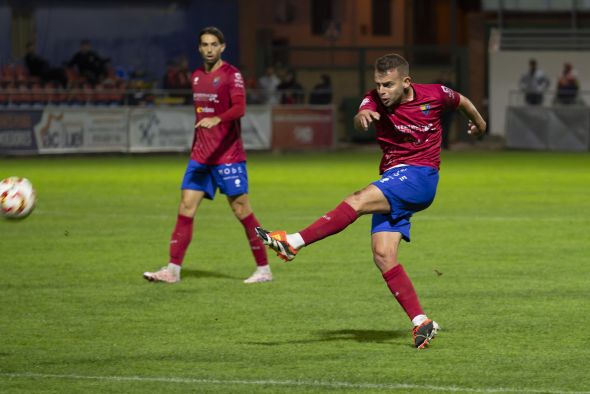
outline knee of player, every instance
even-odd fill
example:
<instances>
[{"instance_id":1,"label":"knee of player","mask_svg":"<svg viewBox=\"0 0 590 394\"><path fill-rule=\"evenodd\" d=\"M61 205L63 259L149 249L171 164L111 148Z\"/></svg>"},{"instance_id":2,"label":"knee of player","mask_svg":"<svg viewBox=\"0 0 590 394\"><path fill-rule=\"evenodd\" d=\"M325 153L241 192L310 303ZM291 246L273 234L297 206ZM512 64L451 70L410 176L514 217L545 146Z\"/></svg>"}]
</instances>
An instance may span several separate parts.
<instances>
[{"instance_id":1,"label":"knee of player","mask_svg":"<svg viewBox=\"0 0 590 394\"><path fill-rule=\"evenodd\" d=\"M397 259L397 251L389 247L377 246L373 246L373 258L376 265L380 267L391 267L398 264Z\"/></svg>"},{"instance_id":2,"label":"knee of player","mask_svg":"<svg viewBox=\"0 0 590 394\"><path fill-rule=\"evenodd\" d=\"M248 203L239 203L233 202L231 206L232 211L237 218L241 220L250 215L252 212Z\"/></svg>"},{"instance_id":3,"label":"knee of player","mask_svg":"<svg viewBox=\"0 0 590 394\"><path fill-rule=\"evenodd\" d=\"M188 200L182 199L179 206L179 213L185 216L189 216L190 217L194 216L195 212L196 212L197 204L193 203L192 202Z\"/></svg>"}]
</instances>

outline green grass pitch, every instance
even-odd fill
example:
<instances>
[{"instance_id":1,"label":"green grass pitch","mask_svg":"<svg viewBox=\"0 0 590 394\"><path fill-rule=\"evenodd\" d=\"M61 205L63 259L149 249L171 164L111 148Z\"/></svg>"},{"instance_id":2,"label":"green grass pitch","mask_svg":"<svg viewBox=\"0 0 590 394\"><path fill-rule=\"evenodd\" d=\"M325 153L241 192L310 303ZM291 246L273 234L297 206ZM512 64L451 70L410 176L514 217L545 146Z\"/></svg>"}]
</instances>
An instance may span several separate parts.
<instances>
[{"instance_id":1,"label":"green grass pitch","mask_svg":"<svg viewBox=\"0 0 590 394\"><path fill-rule=\"evenodd\" d=\"M590 334L590 154L505 152L444 152L440 184L434 205L413 217L412 242L402 244L400 259L412 279L425 309L443 328L427 351L413 349L408 319L389 292L372 260L370 249L370 217L363 217L343 232L302 250L295 261L286 264L270 254L275 281L251 286L241 283L255 268L242 228L232 215L224 196L203 203L198 213L193 242L186 257L181 283L174 285L152 284L142 279L142 272L159 268L167 262L169 236L175 222L180 179L186 165L187 155L0 158L0 178L15 175L28 177L36 187L39 205L30 217L20 222L0 221L0 393L118 392L123 393L168 392L230 393L239 392L286 393L346 392L355 393L409 392L544 393L590 392ZM379 151L276 155L257 153L249 154L250 194L255 213L266 228L297 231L337 205L346 195L377 179Z\"/></svg>"}]
</instances>

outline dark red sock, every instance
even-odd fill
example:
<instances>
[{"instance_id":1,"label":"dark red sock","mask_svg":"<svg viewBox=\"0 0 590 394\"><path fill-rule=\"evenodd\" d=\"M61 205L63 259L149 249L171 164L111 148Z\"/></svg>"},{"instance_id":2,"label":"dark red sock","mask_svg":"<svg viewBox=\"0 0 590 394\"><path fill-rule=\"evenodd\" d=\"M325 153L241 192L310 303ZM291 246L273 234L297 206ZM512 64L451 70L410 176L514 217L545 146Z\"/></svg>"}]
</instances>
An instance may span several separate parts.
<instances>
[{"instance_id":1,"label":"dark red sock","mask_svg":"<svg viewBox=\"0 0 590 394\"><path fill-rule=\"evenodd\" d=\"M178 214L176 225L171 237L170 246L170 262L178 265L182 265L185 253L192 239L193 225L193 218Z\"/></svg>"},{"instance_id":2,"label":"dark red sock","mask_svg":"<svg viewBox=\"0 0 590 394\"><path fill-rule=\"evenodd\" d=\"M306 245L313 243L326 237L338 233L344 229L358 218L356 211L347 203L343 201L333 210L325 214L319 219L303 230L299 232Z\"/></svg>"},{"instance_id":3,"label":"dark red sock","mask_svg":"<svg viewBox=\"0 0 590 394\"><path fill-rule=\"evenodd\" d=\"M411 321L416 315L425 314L420 305L419 300L412 283L410 279L407 275L402 265L398 264L387 272L383 273L383 277L386 282L388 287L396 299L405 311Z\"/></svg>"},{"instance_id":4,"label":"dark red sock","mask_svg":"<svg viewBox=\"0 0 590 394\"><path fill-rule=\"evenodd\" d=\"M253 213L241 220L242 225L243 225L257 266L263 266L268 265L267 254L263 243L257 236L255 231L255 227L260 227L260 224Z\"/></svg>"}]
</instances>

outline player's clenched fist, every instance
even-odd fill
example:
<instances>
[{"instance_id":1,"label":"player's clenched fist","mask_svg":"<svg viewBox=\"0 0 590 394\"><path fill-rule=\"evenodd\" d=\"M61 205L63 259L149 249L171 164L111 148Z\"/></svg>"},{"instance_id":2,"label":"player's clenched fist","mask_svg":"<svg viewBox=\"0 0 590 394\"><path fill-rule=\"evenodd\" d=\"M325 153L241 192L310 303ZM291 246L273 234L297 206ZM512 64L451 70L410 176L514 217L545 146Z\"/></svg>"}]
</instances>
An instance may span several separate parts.
<instances>
[{"instance_id":1,"label":"player's clenched fist","mask_svg":"<svg viewBox=\"0 0 590 394\"><path fill-rule=\"evenodd\" d=\"M355 125L357 129L360 128L365 131L367 131L371 123L375 120L380 120L380 113L369 110L363 110L358 112L354 119Z\"/></svg>"}]
</instances>

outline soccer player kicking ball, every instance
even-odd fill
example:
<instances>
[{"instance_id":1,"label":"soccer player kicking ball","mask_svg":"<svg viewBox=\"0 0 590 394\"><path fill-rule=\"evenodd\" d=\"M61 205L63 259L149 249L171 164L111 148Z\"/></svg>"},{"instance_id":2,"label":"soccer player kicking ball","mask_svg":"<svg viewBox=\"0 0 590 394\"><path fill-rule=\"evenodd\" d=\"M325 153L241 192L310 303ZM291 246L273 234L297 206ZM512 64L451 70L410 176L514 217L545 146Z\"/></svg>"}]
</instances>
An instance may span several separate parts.
<instances>
[{"instance_id":1,"label":"soccer player kicking ball","mask_svg":"<svg viewBox=\"0 0 590 394\"><path fill-rule=\"evenodd\" d=\"M245 91L243 78L238 69L222 60L221 55L226 46L223 33L215 27L207 27L199 33L199 50L204 62L203 66L194 71L192 75L192 86L196 118L195 133L191 156L181 186L182 190L176 225L171 237L170 246L170 258L168 266L156 272L145 272L143 276L150 281L172 283L178 282L185 253L192 239L193 223L196 212L203 198L213 199L217 188L226 196L233 212L244 228L257 266L256 271L244 283L255 283L271 281L272 277L263 243L257 238L255 229L259 224L250 206L248 195L248 182L246 164L246 157L241 137L240 120L245 111Z\"/></svg>"},{"instance_id":2,"label":"soccer player kicking ball","mask_svg":"<svg viewBox=\"0 0 590 394\"><path fill-rule=\"evenodd\" d=\"M285 261L293 260L301 248L341 231L363 214L372 214L372 249L374 261L380 270L389 289L413 323L413 334L415 345L419 350L428 345L439 329L438 324L427 317L421 306L413 285L397 257L400 240L410 241L410 219L413 214L425 209L433 202L439 177L441 142L441 116L445 111L459 109L470 119L468 134L481 135L486 131L486 123L470 100L453 90L439 84L415 84L410 78L408 61L396 54L388 54L376 60L374 76L376 87L365 96L354 119L354 128L366 131L370 124L374 125L383 155L380 165L381 179L350 195L335 208L301 231L290 235L283 231L267 231L261 228L256 229L258 236Z\"/></svg>"}]
</instances>

